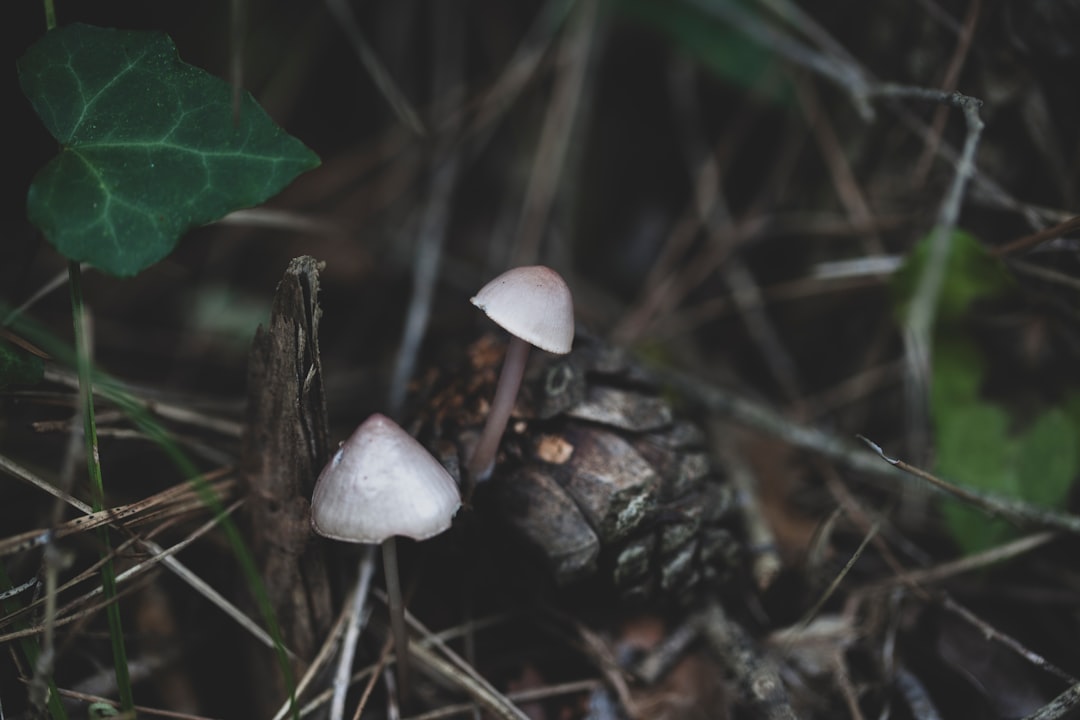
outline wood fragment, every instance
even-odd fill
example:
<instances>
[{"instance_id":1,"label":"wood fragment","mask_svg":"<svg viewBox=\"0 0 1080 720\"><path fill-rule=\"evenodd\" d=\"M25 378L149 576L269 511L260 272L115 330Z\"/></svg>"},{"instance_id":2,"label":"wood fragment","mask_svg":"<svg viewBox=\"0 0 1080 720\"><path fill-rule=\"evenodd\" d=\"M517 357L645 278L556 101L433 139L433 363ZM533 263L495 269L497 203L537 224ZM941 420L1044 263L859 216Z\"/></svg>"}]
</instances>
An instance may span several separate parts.
<instances>
[{"instance_id":1,"label":"wood fragment","mask_svg":"<svg viewBox=\"0 0 1080 720\"><path fill-rule=\"evenodd\" d=\"M321 311L318 302L318 272L324 265L307 256L292 260L275 294L269 325L258 329L253 343L248 373L248 419L244 442L244 467L250 498L246 508L249 538L280 627L283 640L301 659L311 659L334 621L326 565L319 543L311 542L309 502L317 476L328 455L327 415L318 340L318 327ZM268 706L285 690L271 659L262 651L253 663L253 671L276 679L278 694L266 693ZM266 707L262 715L271 716L275 707Z\"/></svg>"}]
</instances>

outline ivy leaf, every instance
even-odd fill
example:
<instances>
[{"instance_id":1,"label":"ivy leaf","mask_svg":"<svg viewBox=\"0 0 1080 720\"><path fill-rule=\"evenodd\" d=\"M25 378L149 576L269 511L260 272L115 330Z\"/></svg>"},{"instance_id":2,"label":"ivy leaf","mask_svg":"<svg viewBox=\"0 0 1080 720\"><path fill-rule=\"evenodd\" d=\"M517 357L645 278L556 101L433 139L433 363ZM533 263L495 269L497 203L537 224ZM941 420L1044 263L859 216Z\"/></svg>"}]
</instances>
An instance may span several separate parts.
<instances>
[{"instance_id":1,"label":"ivy leaf","mask_svg":"<svg viewBox=\"0 0 1080 720\"><path fill-rule=\"evenodd\" d=\"M217 219L231 211L260 204L320 161L308 148L276 126L250 95L243 92L238 117L234 122L231 87L222 80L180 60L171 39L164 33L110 29L75 24L49 31L17 62L21 87L45 125L61 146L59 154L37 173L28 195L28 217L63 255L118 276L132 276L169 254L185 231Z\"/></svg>"},{"instance_id":2,"label":"ivy leaf","mask_svg":"<svg viewBox=\"0 0 1080 720\"><path fill-rule=\"evenodd\" d=\"M1077 446L1080 439L1080 392L1065 396L1065 402L1038 407L1027 422L1019 423L1008 407L983 396L983 384L994 359L982 353L966 321L976 301L1005 297L1017 287L1007 267L970 234L957 230L951 237L945 279L936 310L930 394L930 408L935 432L936 472L943 477L964 486L1057 509L1065 507L1072 482L1080 468ZM1011 536L1010 525L954 500L944 500L941 509L954 538L967 553L982 550ZM903 320L929 253L929 237L918 244L891 283L897 318Z\"/></svg>"},{"instance_id":3,"label":"ivy leaf","mask_svg":"<svg viewBox=\"0 0 1080 720\"><path fill-rule=\"evenodd\" d=\"M789 104L793 94L790 82L779 69L774 52L701 7L702 3L665 0L622 0L614 6L629 18L666 35L669 41L716 75L754 94L759 98L781 105ZM759 12L755 4L746 0L738 0L737 4L744 13Z\"/></svg>"},{"instance_id":4,"label":"ivy leaf","mask_svg":"<svg viewBox=\"0 0 1080 720\"><path fill-rule=\"evenodd\" d=\"M1065 508L1072 482L1080 468L1080 455L1077 450L1080 428L1068 405L1047 407L1024 430L1016 431L1005 408L980 396L977 389L983 374L982 363L972 342L953 337L936 342L933 361L934 373L931 394L931 410L934 421L937 451L936 471L949 480L970 487L1056 509ZM989 520L984 514L950 499L943 506L943 512L952 534L966 552L975 552L1006 540L1011 532L1010 526L999 520Z\"/></svg>"}]
</instances>

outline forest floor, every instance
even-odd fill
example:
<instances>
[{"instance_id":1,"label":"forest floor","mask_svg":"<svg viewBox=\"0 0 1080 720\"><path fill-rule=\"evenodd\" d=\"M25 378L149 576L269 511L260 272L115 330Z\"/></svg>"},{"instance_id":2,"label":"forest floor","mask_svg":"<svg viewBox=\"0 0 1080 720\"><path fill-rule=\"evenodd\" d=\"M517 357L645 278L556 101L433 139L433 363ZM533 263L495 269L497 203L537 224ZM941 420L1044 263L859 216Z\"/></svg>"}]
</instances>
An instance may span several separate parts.
<instances>
[{"instance_id":1,"label":"forest floor","mask_svg":"<svg viewBox=\"0 0 1080 720\"><path fill-rule=\"evenodd\" d=\"M346 717L713 718L1065 718L1080 694L1080 594L1072 481L1080 474L1080 252L1076 214L1080 189L1080 2L692 0L250 3L227 3L60 5L60 21L168 31L186 61L243 84L276 121L323 160L267 204L190 232L169 257L128 280L82 271L94 359L130 404L101 389L95 405L107 514L91 515L76 369L50 356L41 382L0 387L0 567L8 578L0 626L0 717L58 716L43 701L51 677L69 717L103 717L119 697L113 655L124 644L138 715L195 718L285 717L292 685L303 717L329 717L341 645L355 642L354 681L343 696ZM698 572L676 581L675 550L648 549L649 597L628 597L611 573L621 552L603 544L595 568L568 580L505 517L532 503L478 490L445 536L399 548L414 637L410 693L398 704L381 571L357 603L356 578L374 566L373 552L314 536L306 518L314 480L337 446L372 412L395 417L453 469L460 444L486 411L506 339L468 299L505 268L535 263L558 269L574 293L578 338L566 372L581 370L584 395L549 418L537 383L560 359L534 351L531 396L520 405L493 481L604 439L613 464L580 472L620 485L643 458L707 459L709 485L676 492L663 472L656 508L631 539L684 526ZM15 317L71 344L68 264L26 220L25 188L56 149L8 73L11 158L0 253L1 339L38 351ZM8 66L44 31L38 7L11 11ZM118 571L121 637L110 631L99 570L105 534ZM250 548L264 591L246 579L236 542ZM279 651L259 607L265 600L277 616ZM228 512L239 535L223 530L207 494ZM534 531L556 543L569 529Z\"/></svg>"}]
</instances>

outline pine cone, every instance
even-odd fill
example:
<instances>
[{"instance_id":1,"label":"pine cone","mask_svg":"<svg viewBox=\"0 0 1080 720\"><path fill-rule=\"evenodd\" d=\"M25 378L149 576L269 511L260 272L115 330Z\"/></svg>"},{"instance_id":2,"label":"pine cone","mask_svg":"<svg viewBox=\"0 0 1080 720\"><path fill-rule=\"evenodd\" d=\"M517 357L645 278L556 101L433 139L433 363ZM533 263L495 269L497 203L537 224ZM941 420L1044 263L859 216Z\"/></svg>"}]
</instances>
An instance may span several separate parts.
<instances>
[{"instance_id":1,"label":"pine cone","mask_svg":"<svg viewBox=\"0 0 1080 720\"><path fill-rule=\"evenodd\" d=\"M475 490L475 511L494 515L543 560L556 584L565 585L601 574L628 600L693 597L697 590L726 578L742 561L741 532L734 494L712 466L701 428L678 415L628 353L580 333L571 354L557 357L535 352L515 410L501 445L493 477ZM489 335L470 346L468 368L455 376L428 378L425 408L418 434L454 473L479 435L493 394L505 347Z\"/></svg>"}]
</instances>

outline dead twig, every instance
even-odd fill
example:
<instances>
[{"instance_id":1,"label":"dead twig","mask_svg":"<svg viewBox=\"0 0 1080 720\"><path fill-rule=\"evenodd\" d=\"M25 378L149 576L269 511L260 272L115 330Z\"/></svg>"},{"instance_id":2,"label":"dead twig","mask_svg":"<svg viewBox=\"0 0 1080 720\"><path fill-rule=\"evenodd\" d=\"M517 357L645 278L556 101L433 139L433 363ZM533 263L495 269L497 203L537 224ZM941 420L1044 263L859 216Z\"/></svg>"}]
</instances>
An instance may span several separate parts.
<instances>
[{"instance_id":1,"label":"dead twig","mask_svg":"<svg viewBox=\"0 0 1080 720\"><path fill-rule=\"evenodd\" d=\"M702 630L711 648L734 675L745 697L760 715L768 720L794 720L798 717L791 704L786 691L775 668L761 655L752 640L741 627L728 618L719 604L713 602L701 615Z\"/></svg>"},{"instance_id":2,"label":"dead twig","mask_svg":"<svg viewBox=\"0 0 1080 720\"><path fill-rule=\"evenodd\" d=\"M982 5L982 0L970 0L963 24L959 30L957 43L941 81L941 89L954 92L962 69L970 51ZM948 107L938 107L931 122L931 133L924 141L924 150L915 164L912 187L920 187L924 185L933 160L938 155L938 149L948 116Z\"/></svg>"},{"instance_id":3,"label":"dead twig","mask_svg":"<svg viewBox=\"0 0 1080 720\"><path fill-rule=\"evenodd\" d=\"M994 248L990 250L991 254L1002 257L1018 253L1046 242L1080 230L1080 216L1068 219L1053 226L1015 240Z\"/></svg>"},{"instance_id":4,"label":"dead twig","mask_svg":"<svg viewBox=\"0 0 1080 720\"><path fill-rule=\"evenodd\" d=\"M915 587L943 581L964 573L981 570L1004 561L1013 559L1049 543L1059 537L1059 533L1047 531L1024 537L997 547L921 570L906 571L902 570L894 577L881 581L876 587L904 585Z\"/></svg>"},{"instance_id":5,"label":"dead twig","mask_svg":"<svg viewBox=\"0 0 1080 720\"><path fill-rule=\"evenodd\" d=\"M711 447L715 448L722 466L727 469L729 477L737 493L739 510L746 528L747 549L751 557L751 571L757 588L763 591L770 587L783 568L776 538L762 511L757 479L742 454L731 439L731 434L727 432L717 423L713 423L710 430L712 440Z\"/></svg>"},{"instance_id":6,"label":"dead twig","mask_svg":"<svg viewBox=\"0 0 1080 720\"><path fill-rule=\"evenodd\" d=\"M1035 506L1017 499L998 496L950 483L904 461L887 456L878 445L863 436L858 437L882 459L892 466L926 481L936 488L985 512L989 515L1001 517L1019 526L1062 530L1072 533L1080 533L1080 517Z\"/></svg>"},{"instance_id":7,"label":"dead twig","mask_svg":"<svg viewBox=\"0 0 1080 720\"><path fill-rule=\"evenodd\" d=\"M1013 637L997 629L946 594L942 600L942 606L976 628L987 641L994 641L1007 648L1034 666L1071 684L1078 683L1077 679L1055 665L1039 654L1029 649Z\"/></svg>"},{"instance_id":8,"label":"dead twig","mask_svg":"<svg viewBox=\"0 0 1080 720\"><path fill-rule=\"evenodd\" d=\"M1021 720L1056 720L1067 716L1080 705L1080 683L1071 686L1047 705Z\"/></svg>"}]
</instances>

